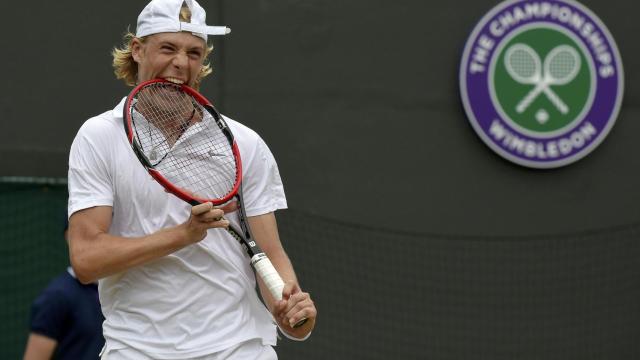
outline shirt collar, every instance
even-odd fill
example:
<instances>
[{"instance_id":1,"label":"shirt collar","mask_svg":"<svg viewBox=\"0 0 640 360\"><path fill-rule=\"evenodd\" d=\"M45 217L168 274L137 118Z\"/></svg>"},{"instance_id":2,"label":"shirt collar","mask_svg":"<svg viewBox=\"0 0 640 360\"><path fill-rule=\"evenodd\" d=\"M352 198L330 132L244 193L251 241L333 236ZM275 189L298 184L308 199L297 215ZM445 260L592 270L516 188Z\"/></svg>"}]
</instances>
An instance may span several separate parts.
<instances>
[{"instance_id":1,"label":"shirt collar","mask_svg":"<svg viewBox=\"0 0 640 360\"><path fill-rule=\"evenodd\" d=\"M123 116L123 111L126 100L126 97L123 97L123 98L120 102L113 110L113 116L118 118L122 118Z\"/></svg>"},{"instance_id":2,"label":"shirt collar","mask_svg":"<svg viewBox=\"0 0 640 360\"><path fill-rule=\"evenodd\" d=\"M67 271L72 277L76 278L75 272L74 271L72 267L70 265L67 269Z\"/></svg>"}]
</instances>

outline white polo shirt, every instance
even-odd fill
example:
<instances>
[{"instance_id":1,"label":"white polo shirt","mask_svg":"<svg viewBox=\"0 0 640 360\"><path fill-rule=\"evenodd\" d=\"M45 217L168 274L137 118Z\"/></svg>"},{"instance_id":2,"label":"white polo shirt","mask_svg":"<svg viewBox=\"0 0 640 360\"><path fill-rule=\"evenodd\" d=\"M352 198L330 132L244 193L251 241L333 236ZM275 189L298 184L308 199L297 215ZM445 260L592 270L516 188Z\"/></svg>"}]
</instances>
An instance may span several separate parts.
<instances>
[{"instance_id":1,"label":"white polo shirt","mask_svg":"<svg viewBox=\"0 0 640 360\"><path fill-rule=\"evenodd\" d=\"M105 319L103 329L108 349L134 348L156 359L181 359L201 356L223 350L250 339L261 339L263 344L276 345L276 329L271 316L256 294L255 279L248 257L240 245L224 229L210 229L205 239L157 260L99 280L100 299ZM126 237L138 237L184 222L190 214L190 205L168 193L152 179L139 162L127 141L123 125L123 100L116 108L86 121L77 134L70 151L68 180L69 184L69 216L80 210L97 206L112 206L113 216L109 232L114 235ZM265 214L287 206L282 183L274 157L262 139L251 129L225 117L237 141L242 159L245 209L248 216ZM226 216L230 221L238 223L237 214L233 213Z\"/></svg>"}]
</instances>

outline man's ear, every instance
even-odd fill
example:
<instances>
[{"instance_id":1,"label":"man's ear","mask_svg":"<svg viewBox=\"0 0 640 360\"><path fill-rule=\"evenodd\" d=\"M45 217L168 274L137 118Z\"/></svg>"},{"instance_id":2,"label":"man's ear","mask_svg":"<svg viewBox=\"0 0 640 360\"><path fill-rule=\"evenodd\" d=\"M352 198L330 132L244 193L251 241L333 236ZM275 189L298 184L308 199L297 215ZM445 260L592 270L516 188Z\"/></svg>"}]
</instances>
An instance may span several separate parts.
<instances>
[{"instance_id":1,"label":"man's ear","mask_svg":"<svg viewBox=\"0 0 640 360\"><path fill-rule=\"evenodd\" d=\"M139 63L143 57L144 47L143 43L137 38L133 38L131 41L131 47L130 45L132 56L133 58L136 63Z\"/></svg>"}]
</instances>

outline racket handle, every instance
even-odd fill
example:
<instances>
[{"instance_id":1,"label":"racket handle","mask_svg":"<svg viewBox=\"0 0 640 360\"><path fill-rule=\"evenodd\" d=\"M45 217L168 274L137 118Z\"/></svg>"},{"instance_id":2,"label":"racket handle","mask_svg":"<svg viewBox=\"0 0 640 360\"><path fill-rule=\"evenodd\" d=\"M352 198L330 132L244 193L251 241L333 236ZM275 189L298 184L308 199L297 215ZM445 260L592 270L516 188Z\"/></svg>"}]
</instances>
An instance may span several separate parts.
<instances>
[{"instance_id":1,"label":"racket handle","mask_svg":"<svg viewBox=\"0 0 640 360\"><path fill-rule=\"evenodd\" d=\"M267 256L263 253L260 253L253 256L251 262L257 272L269 290L274 299L278 301L282 299L282 293L284 286L284 282L276 270Z\"/></svg>"},{"instance_id":2,"label":"racket handle","mask_svg":"<svg viewBox=\"0 0 640 360\"><path fill-rule=\"evenodd\" d=\"M308 319L306 318L304 318L302 319L295 324L294 323L293 328L297 328L303 325L307 322Z\"/></svg>"},{"instance_id":3,"label":"racket handle","mask_svg":"<svg viewBox=\"0 0 640 360\"><path fill-rule=\"evenodd\" d=\"M278 301L282 299L282 293L284 286L284 282L274 267L269 259L263 252L252 257L251 262L256 271L266 285L274 299ZM292 326L295 328L302 326L309 319L303 318Z\"/></svg>"},{"instance_id":4,"label":"racket handle","mask_svg":"<svg viewBox=\"0 0 640 360\"><path fill-rule=\"evenodd\" d=\"M541 82L533 88L516 106L516 111L519 113L523 113L539 95L549 85L545 82Z\"/></svg>"}]
</instances>

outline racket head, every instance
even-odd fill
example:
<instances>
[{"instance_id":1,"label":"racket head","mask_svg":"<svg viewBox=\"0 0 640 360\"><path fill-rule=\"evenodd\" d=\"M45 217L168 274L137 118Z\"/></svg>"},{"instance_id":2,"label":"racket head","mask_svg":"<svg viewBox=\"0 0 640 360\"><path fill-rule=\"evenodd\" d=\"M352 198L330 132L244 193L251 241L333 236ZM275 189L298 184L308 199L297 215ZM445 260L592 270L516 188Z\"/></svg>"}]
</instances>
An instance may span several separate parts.
<instances>
[{"instance_id":1,"label":"racket head","mask_svg":"<svg viewBox=\"0 0 640 360\"><path fill-rule=\"evenodd\" d=\"M523 84L534 84L540 81L542 68L540 58L534 49L523 43L519 43L513 45L507 49L504 58L505 67L509 75L517 82Z\"/></svg>"},{"instance_id":2,"label":"racket head","mask_svg":"<svg viewBox=\"0 0 640 360\"><path fill-rule=\"evenodd\" d=\"M572 46L566 45L559 45L550 51L545 60L544 65L545 73L549 79L549 83L556 85L563 85L572 81L577 75L581 67L581 59L579 53Z\"/></svg>"},{"instance_id":3,"label":"racket head","mask_svg":"<svg viewBox=\"0 0 640 360\"><path fill-rule=\"evenodd\" d=\"M193 205L208 202L218 205L225 204L237 194L242 178L242 168L239 150L232 133L222 117L208 100L195 90L185 85L177 84L161 79L153 79L137 85L126 98L123 113L124 126L128 141L137 157L153 178L169 192Z\"/></svg>"}]
</instances>

